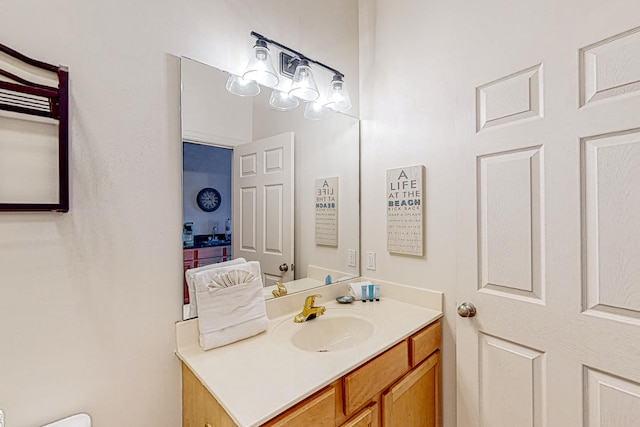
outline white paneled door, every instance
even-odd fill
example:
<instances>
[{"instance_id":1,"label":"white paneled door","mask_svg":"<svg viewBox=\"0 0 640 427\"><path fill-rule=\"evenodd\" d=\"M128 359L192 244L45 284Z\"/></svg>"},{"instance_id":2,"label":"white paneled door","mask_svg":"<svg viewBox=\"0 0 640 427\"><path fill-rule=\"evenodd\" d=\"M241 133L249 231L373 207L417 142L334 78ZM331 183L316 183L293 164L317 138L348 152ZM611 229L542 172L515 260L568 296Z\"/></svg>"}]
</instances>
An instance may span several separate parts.
<instances>
[{"instance_id":1,"label":"white paneled door","mask_svg":"<svg viewBox=\"0 0 640 427\"><path fill-rule=\"evenodd\" d=\"M265 286L273 285L277 281L293 281L294 243L294 195L293 191L294 175L294 136L292 132L282 134L234 147L233 162L233 230L233 258L242 257L260 262Z\"/></svg>"},{"instance_id":2,"label":"white paneled door","mask_svg":"<svg viewBox=\"0 0 640 427\"><path fill-rule=\"evenodd\" d=\"M458 279L457 306L465 302L475 305L476 314L462 306L456 324L458 408L458 427L640 427L640 1L615 1L602 9L597 2L560 1L544 12L545 2L522 2L522 6L509 8L509 20L490 28L484 19L496 18L507 3L491 0L466 11L470 25L461 32L466 39L459 65L456 138L459 142Z\"/></svg>"}]
</instances>

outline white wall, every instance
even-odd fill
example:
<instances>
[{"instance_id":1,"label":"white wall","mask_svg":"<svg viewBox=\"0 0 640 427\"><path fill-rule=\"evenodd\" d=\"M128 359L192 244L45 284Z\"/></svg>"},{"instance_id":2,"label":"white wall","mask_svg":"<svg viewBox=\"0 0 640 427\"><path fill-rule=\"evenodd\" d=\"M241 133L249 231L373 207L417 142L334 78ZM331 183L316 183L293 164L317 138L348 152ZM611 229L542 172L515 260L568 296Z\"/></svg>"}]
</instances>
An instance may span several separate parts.
<instances>
[{"instance_id":1,"label":"white wall","mask_svg":"<svg viewBox=\"0 0 640 427\"><path fill-rule=\"evenodd\" d=\"M261 94L254 101L254 139L264 138L289 131L294 131L295 177L295 278L307 278L307 265L313 265L355 276L359 275L360 266L352 267L348 266L348 249L359 250L360 234L359 217L359 123L357 119L343 114L334 114L327 119L315 120L304 119L304 107L300 106L294 111L281 112L268 107L269 93ZM315 227L316 179L339 176L338 241L337 246L315 245ZM357 46L357 33L349 40Z\"/></svg>"},{"instance_id":2,"label":"white wall","mask_svg":"<svg viewBox=\"0 0 640 427\"><path fill-rule=\"evenodd\" d=\"M352 30L356 1L222 1L157 2L152 0L93 2L78 0L4 0L0 5L0 41L36 59L69 65L71 80L71 210L68 214L40 213L0 214L0 403L11 427L37 426L77 411L90 411L96 426L180 426L180 393L179 364L174 354L174 322L181 318L181 156L179 106L179 62L175 56L184 55L230 71L242 69L253 40L248 34L252 29L309 53L345 72L357 103L357 53L340 48L340 38ZM335 10L348 11L336 16Z\"/></svg>"},{"instance_id":3,"label":"white wall","mask_svg":"<svg viewBox=\"0 0 640 427\"><path fill-rule=\"evenodd\" d=\"M456 260L455 249L455 196L456 180L455 171L454 120L455 98L453 49L456 29L463 24L456 20L455 3L413 0L402 1L401 8L396 0L362 1L360 5L360 28L361 40L360 55L362 151L362 217L362 252L375 251L377 256L377 271L362 270L363 275L445 292L445 317L443 327L443 354L444 426L455 427L455 348L454 344ZM386 169L418 165L426 165L425 217L426 256L421 257L391 255L386 250Z\"/></svg>"},{"instance_id":4,"label":"white wall","mask_svg":"<svg viewBox=\"0 0 640 427\"><path fill-rule=\"evenodd\" d=\"M253 98L236 96L226 90L227 75L212 67L187 58L181 58L181 111L183 140L197 142L227 146L233 146L252 141L252 103Z\"/></svg>"}]
</instances>

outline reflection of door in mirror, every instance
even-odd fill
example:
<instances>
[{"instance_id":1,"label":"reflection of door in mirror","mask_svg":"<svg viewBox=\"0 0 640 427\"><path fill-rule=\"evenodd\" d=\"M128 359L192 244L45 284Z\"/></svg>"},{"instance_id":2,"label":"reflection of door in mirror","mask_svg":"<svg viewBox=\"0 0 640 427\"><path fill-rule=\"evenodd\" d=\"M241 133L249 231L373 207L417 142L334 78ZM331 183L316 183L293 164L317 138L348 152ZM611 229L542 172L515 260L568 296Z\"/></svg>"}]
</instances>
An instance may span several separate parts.
<instances>
[{"instance_id":1,"label":"reflection of door in mirror","mask_svg":"<svg viewBox=\"0 0 640 427\"><path fill-rule=\"evenodd\" d=\"M306 120L303 107L284 112L269 108L270 88L263 88L256 97L241 97L229 93L225 87L229 74L223 71L187 58L181 58L181 96L182 140L233 149L247 143L291 132L295 137L294 168L295 178L292 182L293 219L285 223L267 222L267 232L278 230L271 238L279 235L278 227L294 230L293 254L289 260L282 260L275 268L263 269L269 276L265 282L282 277L279 267L285 264L288 270L283 280L308 279L323 285L328 269L333 279L358 276L360 272L359 263L349 254L359 252L359 122L356 118L341 114L334 114L323 120ZM335 223L337 227L336 243L330 245L318 243L314 232L317 228L316 191L317 179L339 178L339 207ZM238 250L240 244L262 246L256 242L241 242L238 226L241 222L233 208L231 214L233 231L232 238L234 252ZM280 252L279 245L266 241L267 252ZM218 224L218 233L224 233L224 221ZM233 256L249 259L253 257L237 253ZM272 188L268 188L273 196L279 193ZM296 286L291 286L289 293L296 291ZM278 211L269 207L268 212ZM238 193L234 193L234 204ZM295 272L291 265L295 261ZM222 204L226 200L222 194Z\"/></svg>"},{"instance_id":2,"label":"reflection of door in mirror","mask_svg":"<svg viewBox=\"0 0 640 427\"><path fill-rule=\"evenodd\" d=\"M233 240L234 244L233 256L260 262L264 286L275 285L276 281L286 282L294 279L292 266L294 259L294 213L293 175L294 134L289 132L234 147L234 172L233 193L238 196L234 199L233 211L235 231Z\"/></svg>"},{"instance_id":3,"label":"reflection of door in mirror","mask_svg":"<svg viewBox=\"0 0 640 427\"><path fill-rule=\"evenodd\" d=\"M224 228L225 224L232 215L232 150L219 147L183 142L183 255L184 271L194 268L230 260L232 252L231 238L226 236ZM184 300L185 305L190 301L186 282L183 278Z\"/></svg>"}]
</instances>

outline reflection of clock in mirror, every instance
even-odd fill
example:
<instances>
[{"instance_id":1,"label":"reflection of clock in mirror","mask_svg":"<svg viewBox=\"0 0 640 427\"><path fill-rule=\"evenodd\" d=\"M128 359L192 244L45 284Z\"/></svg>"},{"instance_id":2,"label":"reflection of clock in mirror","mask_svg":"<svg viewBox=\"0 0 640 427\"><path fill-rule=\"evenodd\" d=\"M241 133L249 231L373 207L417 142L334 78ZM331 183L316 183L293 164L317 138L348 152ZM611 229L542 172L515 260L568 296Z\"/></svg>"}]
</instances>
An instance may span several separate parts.
<instances>
[{"instance_id":1,"label":"reflection of clock in mirror","mask_svg":"<svg viewBox=\"0 0 640 427\"><path fill-rule=\"evenodd\" d=\"M198 192L197 197L197 203L200 208L201 209L206 212L212 212L219 208L221 202L221 198L220 194L216 189L210 188L204 188Z\"/></svg>"}]
</instances>

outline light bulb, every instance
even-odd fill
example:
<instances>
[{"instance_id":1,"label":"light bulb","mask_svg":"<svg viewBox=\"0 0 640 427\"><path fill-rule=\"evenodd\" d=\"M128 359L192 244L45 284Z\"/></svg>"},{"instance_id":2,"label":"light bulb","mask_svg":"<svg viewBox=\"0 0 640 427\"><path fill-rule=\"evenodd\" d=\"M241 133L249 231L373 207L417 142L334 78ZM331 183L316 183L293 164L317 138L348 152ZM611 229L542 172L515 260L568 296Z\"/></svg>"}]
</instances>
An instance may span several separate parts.
<instances>
[{"instance_id":1,"label":"light bulb","mask_svg":"<svg viewBox=\"0 0 640 427\"><path fill-rule=\"evenodd\" d=\"M304 117L311 120L318 120L326 118L330 116L333 110L325 106L324 106L322 102L307 102L305 108Z\"/></svg>"},{"instance_id":2,"label":"light bulb","mask_svg":"<svg viewBox=\"0 0 640 427\"><path fill-rule=\"evenodd\" d=\"M333 77L325 106L336 111L345 112L351 109L352 105L346 86L341 75L337 74Z\"/></svg>"},{"instance_id":3,"label":"light bulb","mask_svg":"<svg viewBox=\"0 0 640 427\"><path fill-rule=\"evenodd\" d=\"M239 96L254 96L260 93L260 87L255 81L243 79L242 77L231 74L228 79L226 85L227 90L232 93Z\"/></svg>"},{"instance_id":4,"label":"light bulb","mask_svg":"<svg viewBox=\"0 0 640 427\"><path fill-rule=\"evenodd\" d=\"M269 104L274 108L278 110L283 111L290 110L298 107L299 103L298 98L289 95L288 93L277 90L274 89L270 97Z\"/></svg>"},{"instance_id":5,"label":"light bulb","mask_svg":"<svg viewBox=\"0 0 640 427\"><path fill-rule=\"evenodd\" d=\"M273 87L277 86L279 79L275 70L267 44L264 40L258 39L252 50L252 56L245 72L242 77L247 80L251 80L268 87Z\"/></svg>"},{"instance_id":6,"label":"light bulb","mask_svg":"<svg viewBox=\"0 0 640 427\"><path fill-rule=\"evenodd\" d=\"M289 95L295 96L305 101L315 101L319 96L319 92L308 61L304 59L301 59L295 71L291 88L289 91Z\"/></svg>"}]
</instances>

